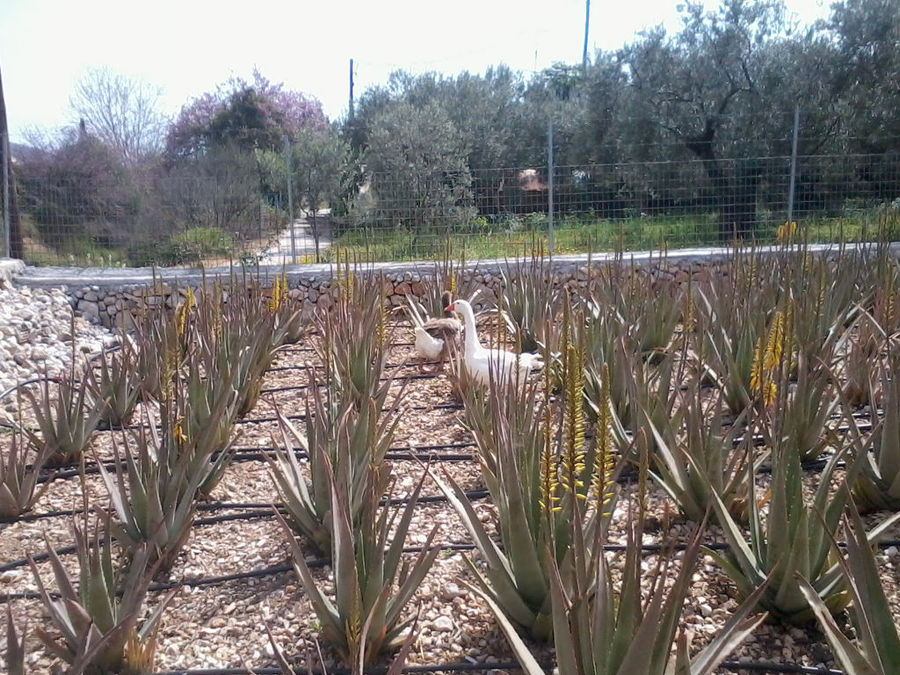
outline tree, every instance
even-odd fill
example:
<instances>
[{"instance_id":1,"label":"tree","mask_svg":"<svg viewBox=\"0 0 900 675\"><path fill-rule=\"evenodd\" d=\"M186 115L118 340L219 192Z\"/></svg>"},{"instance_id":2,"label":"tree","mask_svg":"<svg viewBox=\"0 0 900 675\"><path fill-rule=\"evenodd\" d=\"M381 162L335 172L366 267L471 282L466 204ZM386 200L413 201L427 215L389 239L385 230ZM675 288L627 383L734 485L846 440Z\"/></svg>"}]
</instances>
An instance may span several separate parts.
<instances>
[{"instance_id":1,"label":"tree","mask_svg":"<svg viewBox=\"0 0 900 675\"><path fill-rule=\"evenodd\" d=\"M158 108L161 89L143 81L127 77L105 68L89 70L76 85L70 99L70 106L74 112L76 121L84 120L92 136L115 151L126 165L135 165L160 151L168 121Z\"/></svg>"},{"instance_id":2,"label":"tree","mask_svg":"<svg viewBox=\"0 0 900 675\"><path fill-rule=\"evenodd\" d=\"M434 102L421 106L403 102L390 105L374 117L364 162L377 203L375 210L375 220L383 226L410 228L420 233L429 227L436 229L462 224L475 214L472 205L471 176L466 160L468 149L463 145L460 135L444 110Z\"/></svg>"},{"instance_id":3,"label":"tree","mask_svg":"<svg viewBox=\"0 0 900 675\"><path fill-rule=\"evenodd\" d=\"M254 150L280 151L285 138L292 138L303 128L324 129L328 124L319 102L301 93L284 90L282 84L273 84L255 70L251 83L239 78L233 78L217 88L215 92L204 93L183 108L169 130L166 141L166 149L170 159L176 160L201 154L212 147L228 145L247 151Z\"/></svg>"},{"instance_id":4,"label":"tree","mask_svg":"<svg viewBox=\"0 0 900 675\"><path fill-rule=\"evenodd\" d=\"M292 178L302 205L310 219L310 229L314 240L316 255L316 262L320 262L320 220L317 212L322 205L329 204L338 196L342 189L342 174L349 159L349 148L333 128L325 130L302 129L294 138L292 145Z\"/></svg>"},{"instance_id":5,"label":"tree","mask_svg":"<svg viewBox=\"0 0 900 675\"><path fill-rule=\"evenodd\" d=\"M825 25L837 46L837 64L832 93L848 102L845 111L849 130L856 140L855 150L870 153L880 153L897 148L900 136L900 4L895 0L842 0L832 5L832 13Z\"/></svg>"},{"instance_id":6,"label":"tree","mask_svg":"<svg viewBox=\"0 0 900 675\"><path fill-rule=\"evenodd\" d=\"M114 151L87 131L86 125L82 123L77 130L69 130L57 147L32 151L21 164L22 186L25 210L33 217L44 242L57 248L87 242L110 247L128 240L133 232L140 201L129 172Z\"/></svg>"},{"instance_id":7,"label":"tree","mask_svg":"<svg viewBox=\"0 0 900 675\"><path fill-rule=\"evenodd\" d=\"M756 218L756 197L761 178L760 167L752 162L724 162L726 158L746 156L746 139L757 139L755 114L766 109L759 97L758 81L761 74L762 55L768 42L784 30L784 9L780 0L725 0L715 12L705 12L702 4L689 2L684 6L683 29L673 40L660 28L652 30L641 40L623 49L620 54L629 74L629 92L633 99L632 110L639 113L702 162L709 186L709 201L719 212L720 239L727 240L734 231L742 236L749 233Z\"/></svg>"}]
</instances>

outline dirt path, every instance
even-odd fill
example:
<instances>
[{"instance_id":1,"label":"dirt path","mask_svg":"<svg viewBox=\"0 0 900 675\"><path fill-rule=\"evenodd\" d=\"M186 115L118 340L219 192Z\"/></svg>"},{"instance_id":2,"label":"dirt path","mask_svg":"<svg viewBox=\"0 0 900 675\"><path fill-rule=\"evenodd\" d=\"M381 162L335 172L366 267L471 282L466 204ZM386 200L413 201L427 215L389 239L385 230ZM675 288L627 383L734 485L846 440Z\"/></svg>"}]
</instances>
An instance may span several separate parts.
<instances>
[{"instance_id":1,"label":"dirt path","mask_svg":"<svg viewBox=\"0 0 900 675\"><path fill-rule=\"evenodd\" d=\"M313 235L311 218L304 215L294 220L293 227L285 229L274 243L260 253L259 264L292 264L304 262L316 262L315 255L316 249ZM330 234L331 228L331 222L330 209L321 209L316 216L316 224L320 233L319 244L320 253L326 250L331 246Z\"/></svg>"}]
</instances>

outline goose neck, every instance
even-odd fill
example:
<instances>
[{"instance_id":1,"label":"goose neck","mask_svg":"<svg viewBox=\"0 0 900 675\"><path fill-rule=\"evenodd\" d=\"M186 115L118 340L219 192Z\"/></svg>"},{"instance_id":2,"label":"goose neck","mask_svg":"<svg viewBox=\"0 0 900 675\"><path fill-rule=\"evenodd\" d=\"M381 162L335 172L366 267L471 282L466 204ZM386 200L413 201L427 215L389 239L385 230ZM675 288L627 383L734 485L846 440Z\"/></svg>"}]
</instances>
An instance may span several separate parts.
<instances>
[{"instance_id":1,"label":"goose neck","mask_svg":"<svg viewBox=\"0 0 900 675\"><path fill-rule=\"evenodd\" d=\"M461 310L465 327L465 339L466 349L470 352L477 349L481 346L477 336L474 317L471 307L467 304L459 304Z\"/></svg>"}]
</instances>

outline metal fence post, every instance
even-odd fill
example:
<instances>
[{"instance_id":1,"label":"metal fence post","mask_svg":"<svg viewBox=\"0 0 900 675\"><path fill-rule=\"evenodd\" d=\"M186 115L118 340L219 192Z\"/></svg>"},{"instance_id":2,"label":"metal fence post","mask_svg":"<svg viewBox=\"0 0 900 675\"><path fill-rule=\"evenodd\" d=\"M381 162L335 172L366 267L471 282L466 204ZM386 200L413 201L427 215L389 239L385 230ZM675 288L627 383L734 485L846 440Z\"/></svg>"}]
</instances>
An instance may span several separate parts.
<instances>
[{"instance_id":1,"label":"metal fence post","mask_svg":"<svg viewBox=\"0 0 900 675\"><path fill-rule=\"evenodd\" d=\"M0 155L2 155L2 186L3 192L2 197L4 240L4 257L10 257L10 230L11 226L10 213L10 187L9 164L10 164L8 134L4 133L0 135Z\"/></svg>"},{"instance_id":2,"label":"metal fence post","mask_svg":"<svg viewBox=\"0 0 900 675\"><path fill-rule=\"evenodd\" d=\"M296 264L297 258L294 219L292 188L292 176L291 145L290 140L286 135L285 140L285 151L284 149L286 175L288 206L288 210L290 233L291 257L291 265Z\"/></svg>"},{"instance_id":3,"label":"metal fence post","mask_svg":"<svg viewBox=\"0 0 900 675\"><path fill-rule=\"evenodd\" d=\"M799 128L799 105L795 105L794 118L790 172L787 217L787 223L793 222L793 215L795 190Z\"/></svg>"},{"instance_id":4,"label":"metal fence post","mask_svg":"<svg viewBox=\"0 0 900 675\"><path fill-rule=\"evenodd\" d=\"M553 135L553 127L552 120L548 120L548 246L551 259L554 251L554 158Z\"/></svg>"}]
</instances>

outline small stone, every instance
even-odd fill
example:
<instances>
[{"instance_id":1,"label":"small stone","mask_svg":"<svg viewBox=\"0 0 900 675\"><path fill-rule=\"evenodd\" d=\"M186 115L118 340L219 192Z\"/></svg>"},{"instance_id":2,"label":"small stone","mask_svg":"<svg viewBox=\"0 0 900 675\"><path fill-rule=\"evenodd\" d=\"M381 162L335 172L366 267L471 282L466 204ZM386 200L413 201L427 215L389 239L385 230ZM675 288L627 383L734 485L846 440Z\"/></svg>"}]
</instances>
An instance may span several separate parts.
<instances>
[{"instance_id":1,"label":"small stone","mask_svg":"<svg viewBox=\"0 0 900 675\"><path fill-rule=\"evenodd\" d=\"M440 616L431 623L431 627L433 631L440 632L447 632L452 631L454 627L451 619L445 616Z\"/></svg>"},{"instance_id":2,"label":"small stone","mask_svg":"<svg viewBox=\"0 0 900 675\"><path fill-rule=\"evenodd\" d=\"M460 596L465 595L465 591L460 588L455 582L450 582L445 584L442 591L442 597L446 600L452 600Z\"/></svg>"}]
</instances>

